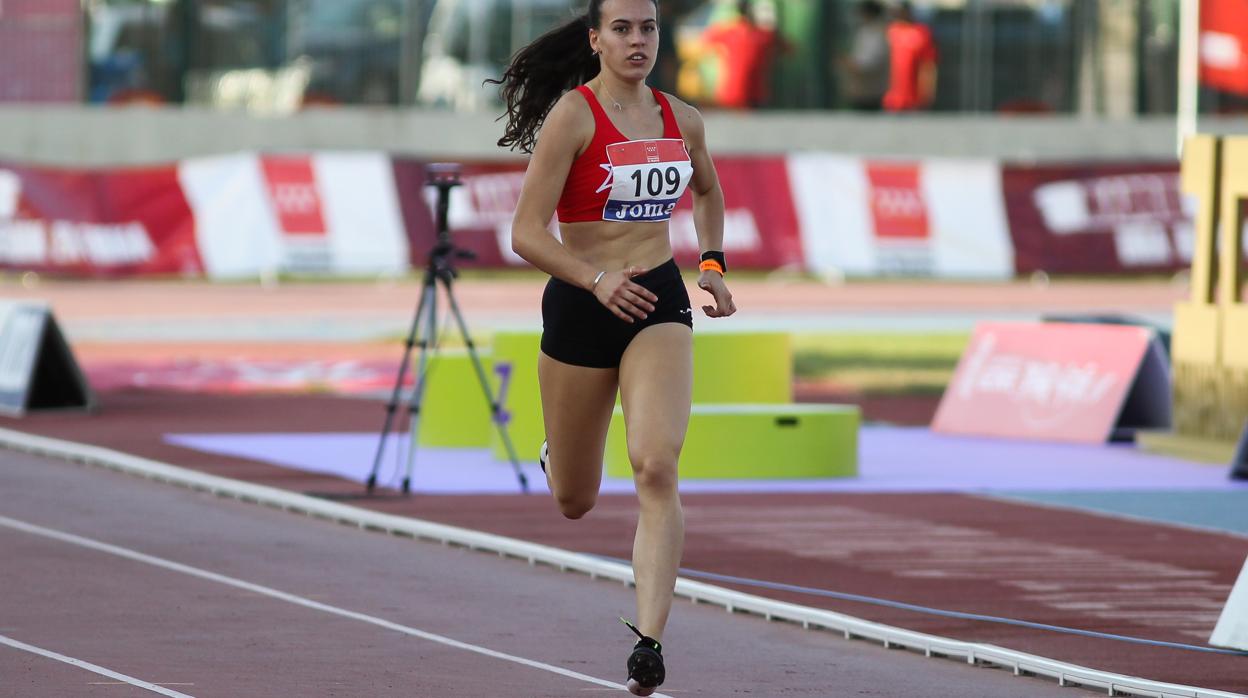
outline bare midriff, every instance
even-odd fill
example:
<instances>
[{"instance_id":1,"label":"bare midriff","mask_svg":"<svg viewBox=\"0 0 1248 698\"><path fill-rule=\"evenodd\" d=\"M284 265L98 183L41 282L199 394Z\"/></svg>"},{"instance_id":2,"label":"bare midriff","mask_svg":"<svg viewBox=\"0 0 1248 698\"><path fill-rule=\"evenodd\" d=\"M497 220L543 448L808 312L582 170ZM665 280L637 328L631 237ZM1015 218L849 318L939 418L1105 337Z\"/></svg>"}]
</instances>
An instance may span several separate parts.
<instances>
[{"instance_id":1,"label":"bare midriff","mask_svg":"<svg viewBox=\"0 0 1248 698\"><path fill-rule=\"evenodd\" d=\"M603 270L614 271L635 267L653 269L673 257L667 222L652 222L620 223L605 221L560 223L561 240L566 249L579 259Z\"/></svg>"}]
</instances>

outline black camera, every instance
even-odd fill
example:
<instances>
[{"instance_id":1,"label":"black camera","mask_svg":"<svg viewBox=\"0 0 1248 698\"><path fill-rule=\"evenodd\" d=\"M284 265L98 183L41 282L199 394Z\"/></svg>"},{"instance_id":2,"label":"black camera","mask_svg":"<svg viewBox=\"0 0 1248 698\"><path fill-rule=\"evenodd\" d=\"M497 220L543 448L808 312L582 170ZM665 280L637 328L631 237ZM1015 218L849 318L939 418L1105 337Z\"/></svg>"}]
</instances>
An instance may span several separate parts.
<instances>
[{"instance_id":1,"label":"black camera","mask_svg":"<svg viewBox=\"0 0 1248 698\"><path fill-rule=\"evenodd\" d=\"M427 167L427 183L432 186L438 186L453 187L462 184L461 177L461 166L457 163L430 163Z\"/></svg>"}]
</instances>

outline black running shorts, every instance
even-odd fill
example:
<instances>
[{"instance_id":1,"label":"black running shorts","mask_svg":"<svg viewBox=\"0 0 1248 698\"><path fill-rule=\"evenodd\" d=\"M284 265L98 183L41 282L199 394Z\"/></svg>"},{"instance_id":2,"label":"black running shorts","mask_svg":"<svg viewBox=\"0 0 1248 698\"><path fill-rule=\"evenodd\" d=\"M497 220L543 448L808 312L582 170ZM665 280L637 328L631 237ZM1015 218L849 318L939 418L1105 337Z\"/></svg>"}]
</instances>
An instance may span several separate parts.
<instances>
[{"instance_id":1,"label":"black running shorts","mask_svg":"<svg viewBox=\"0 0 1248 698\"><path fill-rule=\"evenodd\" d=\"M652 291L657 297L654 311L644 320L635 318L631 324L617 317L597 300L593 293L553 277L548 282L542 299L543 329L541 352L562 363L595 368L618 368L626 347L640 331L653 325L674 322L693 328L691 301L674 259L630 280Z\"/></svg>"}]
</instances>

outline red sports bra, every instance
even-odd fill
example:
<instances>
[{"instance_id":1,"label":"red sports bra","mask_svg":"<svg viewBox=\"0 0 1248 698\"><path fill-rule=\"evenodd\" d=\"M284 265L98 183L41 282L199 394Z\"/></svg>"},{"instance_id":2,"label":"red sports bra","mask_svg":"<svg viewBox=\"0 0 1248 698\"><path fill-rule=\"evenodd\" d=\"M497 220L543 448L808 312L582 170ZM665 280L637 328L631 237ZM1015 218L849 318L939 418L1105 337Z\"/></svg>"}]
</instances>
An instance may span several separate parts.
<instances>
[{"instance_id":1,"label":"red sports bra","mask_svg":"<svg viewBox=\"0 0 1248 698\"><path fill-rule=\"evenodd\" d=\"M661 91L651 88L662 111L664 126L663 136L658 139L629 140L612 123L591 89L583 85L576 88L587 100L595 120L594 136L586 150L573 162L557 207L558 220L565 223L603 220L617 222L653 222L669 220L672 212L691 180L693 167L670 104Z\"/></svg>"}]
</instances>

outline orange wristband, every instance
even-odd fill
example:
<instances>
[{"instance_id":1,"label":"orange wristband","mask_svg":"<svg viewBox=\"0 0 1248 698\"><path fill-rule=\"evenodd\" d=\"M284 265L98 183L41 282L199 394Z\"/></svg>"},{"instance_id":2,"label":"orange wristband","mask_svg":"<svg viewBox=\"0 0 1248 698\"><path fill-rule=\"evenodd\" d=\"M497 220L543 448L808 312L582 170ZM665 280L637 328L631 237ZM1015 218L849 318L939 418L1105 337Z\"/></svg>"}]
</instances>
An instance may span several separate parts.
<instances>
[{"instance_id":1,"label":"orange wristband","mask_svg":"<svg viewBox=\"0 0 1248 698\"><path fill-rule=\"evenodd\" d=\"M724 270L720 263L713 259L702 260L699 266L700 271L714 271L718 273L722 276L724 275Z\"/></svg>"}]
</instances>

